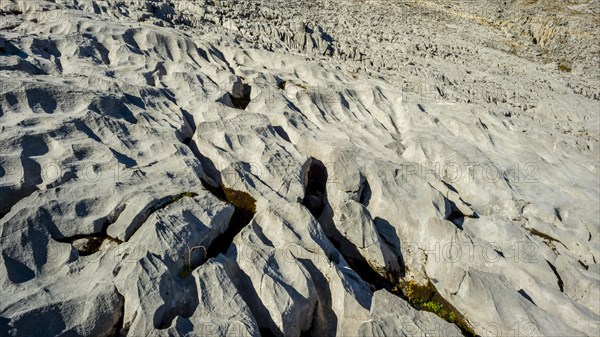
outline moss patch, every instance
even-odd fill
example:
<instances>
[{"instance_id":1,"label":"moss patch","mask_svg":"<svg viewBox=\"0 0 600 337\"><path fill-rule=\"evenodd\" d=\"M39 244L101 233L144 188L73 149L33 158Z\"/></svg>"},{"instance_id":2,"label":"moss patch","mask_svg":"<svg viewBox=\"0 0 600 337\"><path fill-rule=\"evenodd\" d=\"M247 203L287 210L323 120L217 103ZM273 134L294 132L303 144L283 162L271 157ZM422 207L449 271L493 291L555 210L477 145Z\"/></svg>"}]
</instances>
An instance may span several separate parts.
<instances>
[{"instance_id":1,"label":"moss patch","mask_svg":"<svg viewBox=\"0 0 600 337\"><path fill-rule=\"evenodd\" d=\"M560 62L558 66L558 69L563 72L571 72L572 70L571 65L565 62Z\"/></svg>"},{"instance_id":2,"label":"moss patch","mask_svg":"<svg viewBox=\"0 0 600 337\"><path fill-rule=\"evenodd\" d=\"M533 228L527 228L527 231L531 234L539 237L546 240L551 241L557 242L563 244L560 241L552 237Z\"/></svg>"},{"instance_id":3,"label":"moss patch","mask_svg":"<svg viewBox=\"0 0 600 337\"><path fill-rule=\"evenodd\" d=\"M184 265L181 272L180 271L179 275L181 278L185 278L191 274L192 270L191 266L188 264L184 264Z\"/></svg>"},{"instance_id":4,"label":"moss patch","mask_svg":"<svg viewBox=\"0 0 600 337\"><path fill-rule=\"evenodd\" d=\"M556 251L556 247L554 243L559 243L564 247L568 249L561 241L550 236L535 229L531 228L526 228L527 231L531 234L540 237L544 243L545 244L554 251Z\"/></svg>"},{"instance_id":5,"label":"moss patch","mask_svg":"<svg viewBox=\"0 0 600 337\"><path fill-rule=\"evenodd\" d=\"M461 313L445 299L439 293L433 284L429 282L425 285L421 285L412 280L400 282L397 288L395 288L396 291L400 290L408 300L410 304L419 310L424 310L435 314L446 321L454 324L462 331L465 336L476 336L473 327Z\"/></svg>"},{"instance_id":6,"label":"moss patch","mask_svg":"<svg viewBox=\"0 0 600 337\"><path fill-rule=\"evenodd\" d=\"M166 204L168 205L179 201L184 198L188 197L192 198L198 196L198 194L193 192L184 192L171 198L171 200Z\"/></svg>"},{"instance_id":7,"label":"moss patch","mask_svg":"<svg viewBox=\"0 0 600 337\"><path fill-rule=\"evenodd\" d=\"M252 213L256 213L256 200L249 194L245 192L232 189L222 186L222 189L226 200L234 206L243 209Z\"/></svg>"}]
</instances>

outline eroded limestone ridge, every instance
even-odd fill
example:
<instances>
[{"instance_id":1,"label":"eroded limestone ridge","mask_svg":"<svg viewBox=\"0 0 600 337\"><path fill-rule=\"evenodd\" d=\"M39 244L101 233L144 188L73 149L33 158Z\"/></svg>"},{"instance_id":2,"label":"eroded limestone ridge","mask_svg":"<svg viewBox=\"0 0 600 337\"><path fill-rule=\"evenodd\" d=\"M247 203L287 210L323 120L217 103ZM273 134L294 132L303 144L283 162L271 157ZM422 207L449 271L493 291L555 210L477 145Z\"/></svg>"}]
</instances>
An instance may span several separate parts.
<instances>
[{"instance_id":1,"label":"eroded limestone ridge","mask_svg":"<svg viewBox=\"0 0 600 337\"><path fill-rule=\"evenodd\" d=\"M459 2L442 1L1 1L0 13L0 336L432 336L598 336L600 315L599 89L597 78L597 1L501 1Z\"/></svg>"}]
</instances>

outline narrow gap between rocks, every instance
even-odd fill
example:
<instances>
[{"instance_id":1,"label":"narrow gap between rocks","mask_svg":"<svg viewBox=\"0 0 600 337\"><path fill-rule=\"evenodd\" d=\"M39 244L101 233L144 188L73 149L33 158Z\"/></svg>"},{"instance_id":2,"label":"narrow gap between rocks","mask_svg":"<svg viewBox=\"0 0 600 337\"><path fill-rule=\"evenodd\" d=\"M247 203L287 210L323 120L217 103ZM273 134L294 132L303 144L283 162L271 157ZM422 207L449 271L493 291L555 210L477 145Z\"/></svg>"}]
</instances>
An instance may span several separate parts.
<instances>
[{"instance_id":1,"label":"narrow gap between rocks","mask_svg":"<svg viewBox=\"0 0 600 337\"><path fill-rule=\"evenodd\" d=\"M321 161L314 158L310 158L305 169L304 181L305 195L300 202L312 213L322 226L325 233L334 246L342 255L352 270L374 290L384 289L406 301L415 309L431 312L448 322L453 324L466 336L476 336L475 332L464 316L441 295L430 281L425 286L419 285L411 281L405 282L401 276L386 271L378 272L363 258L356 247L337 230L333 221L333 213L327 199L326 185L328 176L327 170ZM365 196L370 194L366 191L370 188L367 183L361 186L359 199L366 201ZM326 208L329 212L323 212Z\"/></svg>"},{"instance_id":2,"label":"narrow gap between rocks","mask_svg":"<svg viewBox=\"0 0 600 337\"><path fill-rule=\"evenodd\" d=\"M547 263L555 275L557 279L557 283L559 287L560 291L564 293L564 283L562 279L555 266L547 260L546 261Z\"/></svg>"},{"instance_id":3,"label":"narrow gap between rocks","mask_svg":"<svg viewBox=\"0 0 600 337\"><path fill-rule=\"evenodd\" d=\"M364 177L361 173L361 183L358 195L359 203L366 207L370 204L369 203L372 193L370 186L366 177Z\"/></svg>"},{"instance_id":4,"label":"narrow gap between rocks","mask_svg":"<svg viewBox=\"0 0 600 337\"><path fill-rule=\"evenodd\" d=\"M529 295L524 289L520 289L518 292L521 296L533 304L536 305L536 304Z\"/></svg>"},{"instance_id":5,"label":"narrow gap between rocks","mask_svg":"<svg viewBox=\"0 0 600 337\"><path fill-rule=\"evenodd\" d=\"M534 228L526 228L527 231L531 234L539 237L543 239L543 241L556 242L561 244L566 247L561 241L551 236L546 234L539 231Z\"/></svg>"},{"instance_id":6,"label":"narrow gap between rocks","mask_svg":"<svg viewBox=\"0 0 600 337\"><path fill-rule=\"evenodd\" d=\"M386 289L392 293L394 288L394 283L377 273L361 255L356 247L337 230L333 221L333 211L322 218L321 217L325 208L331 209L327 199L327 195L326 186L328 177L328 173L324 164L319 160L314 158L310 158L306 165L304 177L304 183L305 193L304 198L300 201L322 225L326 234L336 249L342 254L349 265L361 278L375 289ZM390 274L390 279L399 279Z\"/></svg>"},{"instance_id":7,"label":"narrow gap between rocks","mask_svg":"<svg viewBox=\"0 0 600 337\"><path fill-rule=\"evenodd\" d=\"M242 94L236 94L228 93L230 99L234 107L238 109L244 110L249 104L251 100L250 98L251 90L251 86L247 84L243 84Z\"/></svg>"},{"instance_id":8,"label":"narrow gap between rocks","mask_svg":"<svg viewBox=\"0 0 600 337\"><path fill-rule=\"evenodd\" d=\"M220 254L225 254L231 245L236 235L246 226L250 223L256 212L256 200L248 193L231 189L223 186L215 187L210 185L203 181L203 186L219 199L227 202L234 206L235 209L228 226L225 232L219 236L211 243L207 249L207 260Z\"/></svg>"},{"instance_id":9,"label":"narrow gap between rocks","mask_svg":"<svg viewBox=\"0 0 600 337\"><path fill-rule=\"evenodd\" d=\"M256 200L248 193L228 188L222 185L216 187L201 179L203 187L220 200L228 203L234 206L234 212L226 229L223 233L216 237L206 249L206 259L198 265L184 265L183 269L180 274L180 277L187 277L191 272L209 259L217 256L220 254L225 254L231 245L236 235L240 233L242 229L250 223L256 212Z\"/></svg>"},{"instance_id":10,"label":"narrow gap between rocks","mask_svg":"<svg viewBox=\"0 0 600 337\"><path fill-rule=\"evenodd\" d=\"M236 235L246 226L250 223L256 212L256 200L248 193L225 187L221 182L221 174L211 160L200 153L199 149L195 151L190 145L193 136L196 131L196 125L192 124L193 126L190 134L183 138L183 142L192 152L201 163L203 167L207 168L209 179L212 179L216 186L205 179L200 179L203 187L217 198L234 206L234 212L224 233L215 238L206 249L206 261L221 254L225 254L231 245ZM198 266L194 265L185 265L180 274L181 277L186 277ZM244 94L247 95L247 102L249 102L251 89L249 85L244 85Z\"/></svg>"},{"instance_id":11,"label":"narrow gap between rocks","mask_svg":"<svg viewBox=\"0 0 600 337\"><path fill-rule=\"evenodd\" d=\"M317 220L323 212L326 201L326 184L328 177L327 169L323 163L315 158L311 158L308 162L308 166L305 170L304 181L305 194L301 202L311 213Z\"/></svg>"},{"instance_id":12,"label":"narrow gap between rocks","mask_svg":"<svg viewBox=\"0 0 600 337\"><path fill-rule=\"evenodd\" d=\"M108 216L105 221L100 232L91 234L83 234L57 239L53 238L55 241L63 243L69 243L78 250L80 256L89 256L99 251L103 243L108 240L117 244L121 244L123 241L112 237L107 234L108 227L116 221L125 208L124 206L120 206L113 211L113 213ZM80 245L76 245L76 241L82 241Z\"/></svg>"},{"instance_id":13,"label":"narrow gap between rocks","mask_svg":"<svg viewBox=\"0 0 600 337\"><path fill-rule=\"evenodd\" d=\"M446 213L445 219L451 222L458 228L463 231L463 227L465 218L478 219L479 215L475 212L471 215L465 214L459 209L455 202L449 199L444 197L446 205L446 209L447 215Z\"/></svg>"},{"instance_id":14,"label":"narrow gap between rocks","mask_svg":"<svg viewBox=\"0 0 600 337\"><path fill-rule=\"evenodd\" d=\"M110 241L120 245L123 241L117 238L112 237L107 234L108 227L116 221L125 208L124 206L120 206L112 215L108 217L105 223L103 224L102 229L99 233L75 235L73 236L55 240L59 242L72 244L75 246L81 256L87 256L98 252L105 241ZM133 231L129 237L134 234L153 213L170 205L186 197L194 197L198 195L197 193L189 192L185 192L160 199L156 204L152 206L132 220L136 222ZM78 241L87 240L80 245L74 245Z\"/></svg>"},{"instance_id":15,"label":"narrow gap between rocks","mask_svg":"<svg viewBox=\"0 0 600 337\"><path fill-rule=\"evenodd\" d=\"M426 285L421 285L412 280L400 282L398 288L402 292L403 296L411 306L418 310L422 310L434 313L439 317L450 323L454 324L461 332L465 336L473 337L478 336L475 332L472 326L464 316L451 304L442 296L428 277Z\"/></svg>"},{"instance_id":16,"label":"narrow gap between rocks","mask_svg":"<svg viewBox=\"0 0 600 337\"><path fill-rule=\"evenodd\" d=\"M448 199L445 199L446 204L450 207L445 208L448 210L449 208L449 212L445 217L445 219L451 222L458 228L463 231L463 226L465 217L466 217L464 213L458 208L454 202Z\"/></svg>"},{"instance_id":17,"label":"narrow gap between rocks","mask_svg":"<svg viewBox=\"0 0 600 337\"><path fill-rule=\"evenodd\" d=\"M115 337L126 336L128 331L124 331L124 327L125 305L125 298L120 293L119 296L120 297L122 302L118 309L119 311L119 317L115 326L115 330L113 336Z\"/></svg>"}]
</instances>

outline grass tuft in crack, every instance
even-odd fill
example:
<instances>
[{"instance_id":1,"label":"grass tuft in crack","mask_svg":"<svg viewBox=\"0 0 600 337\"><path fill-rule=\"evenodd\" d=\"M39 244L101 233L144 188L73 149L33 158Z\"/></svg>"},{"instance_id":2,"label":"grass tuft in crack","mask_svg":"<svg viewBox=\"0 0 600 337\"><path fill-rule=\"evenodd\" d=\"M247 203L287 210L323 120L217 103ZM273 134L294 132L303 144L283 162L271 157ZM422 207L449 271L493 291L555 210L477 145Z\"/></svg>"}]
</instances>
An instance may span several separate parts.
<instances>
[{"instance_id":1,"label":"grass tuft in crack","mask_svg":"<svg viewBox=\"0 0 600 337\"><path fill-rule=\"evenodd\" d=\"M186 197L188 197L192 198L198 196L198 194L193 192L184 192L180 194L173 197L167 204L168 205L177 202Z\"/></svg>"},{"instance_id":2,"label":"grass tuft in crack","mask_svg":"<svg viewBox=\"0 0 600 337\"><path fill-rule=\"evenodd\" d=\"M419 284L413 280L408 281L401 281L395 290L400 290L408 300L411 305L420 310L424 310L435 314L446 321L454 324L462 331L465 336L476 336L474 329L464 316L453 306L445 299L439 293L433 284L429 281L424 285Z\"/></svg>"},{"instance_id":3,"label":"grass tuft in crack","mask_svg":"<svg viewBox=\"0 0 600 337\"><path fill-rule=\"evenodd\" d=\"M181 278L185 278L191 274L192 270L191 266L188 264L184 264L182 270L179 274L179 275Z\"/></svg>"}]
</instances>

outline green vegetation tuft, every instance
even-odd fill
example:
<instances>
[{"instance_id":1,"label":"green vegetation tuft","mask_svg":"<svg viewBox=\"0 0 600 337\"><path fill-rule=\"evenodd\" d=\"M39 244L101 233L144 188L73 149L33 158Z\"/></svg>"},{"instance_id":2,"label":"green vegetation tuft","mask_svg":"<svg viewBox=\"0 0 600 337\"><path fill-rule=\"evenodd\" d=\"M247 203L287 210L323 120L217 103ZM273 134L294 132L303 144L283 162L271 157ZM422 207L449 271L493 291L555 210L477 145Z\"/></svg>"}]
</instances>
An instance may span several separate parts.
<instances>
[{"instance_id":1,"label":"green vegetation tuft","mask_svg":"<svg viewBox=\"0 0 600 337\"><path fill-rule=\"evenodd\" d=\"M245 192L232 189L222 186L222 189L224 193L226 200L234 206L250 212L254 214L256 211L256 200L249 194Z\"/></svg>"},{"instance_id":2,"label":"green vegetation tuft","mask_svg":"<svg viewBox=\"0 0 600 337\"><path fill-rule=\"evenodd\" d=\"M562 244L562 242L552 237L533 228L526 228L529 233L533 235L537 236L543 239L553 242L557 242Z\"/></svg>"},{"instance_id":3,"label":"green vegetation tuft","mask_svg":"<svg viewBox=\"0 0 600 337\"><path fill-rule=\"evenodd\" d=\"M184 265L181 272L180 271L179 275L181 278L185 278L191 274L192 270L190 265L188 264L184 264Z\"/></svg>"},{"instance_id":4,"label":"green vegetation tuft","mask_svg":"<svg viewBox=\"0 0 600 337\"><path fill-rule=\"evenodd\" d=\"M188 197L192 198L198 196L198 194L193 192L184 192L180 194L175 196L170 200L169 204L177 202L186 197Z\"/></svg>"},{"instance_id":5,"label":"green vegetation tuft","mask_svg":"<svg viewBox=\"0 0 600 337\"><path fill-rule=\"evenodd\" d=\"M467 336L476 336L473 328L464 316L444 298L439 293L433 284L429 282L425 285L421 285L412 280L400 282L398 286L411 305L420 310L424 310L435 314L446 321L454 324Z\"/></svg>"},{"instance_id":6,"label":"green vegetation tuft","mask_svg":"<svg viewBox=\"0 0 600 337\"><path fill-rule=\"evenodd\" d=\"M572 70L571 66L568 64L563 62L558 65L558 69L563 72L571 72Z\"/></svg>"},{"instance_id":7,"label":"green vegetation tuft","mask_svg":"<svg viewBox=\"0 0 600 337\"><path fill-rule=\"evenodd\" d=\"M101 246L104 241L104 238L98 237L89 237L87 242L81 250L80 253L82 253L82 255L90 255L99 251Z\"/></svg>"}]
</instances>

